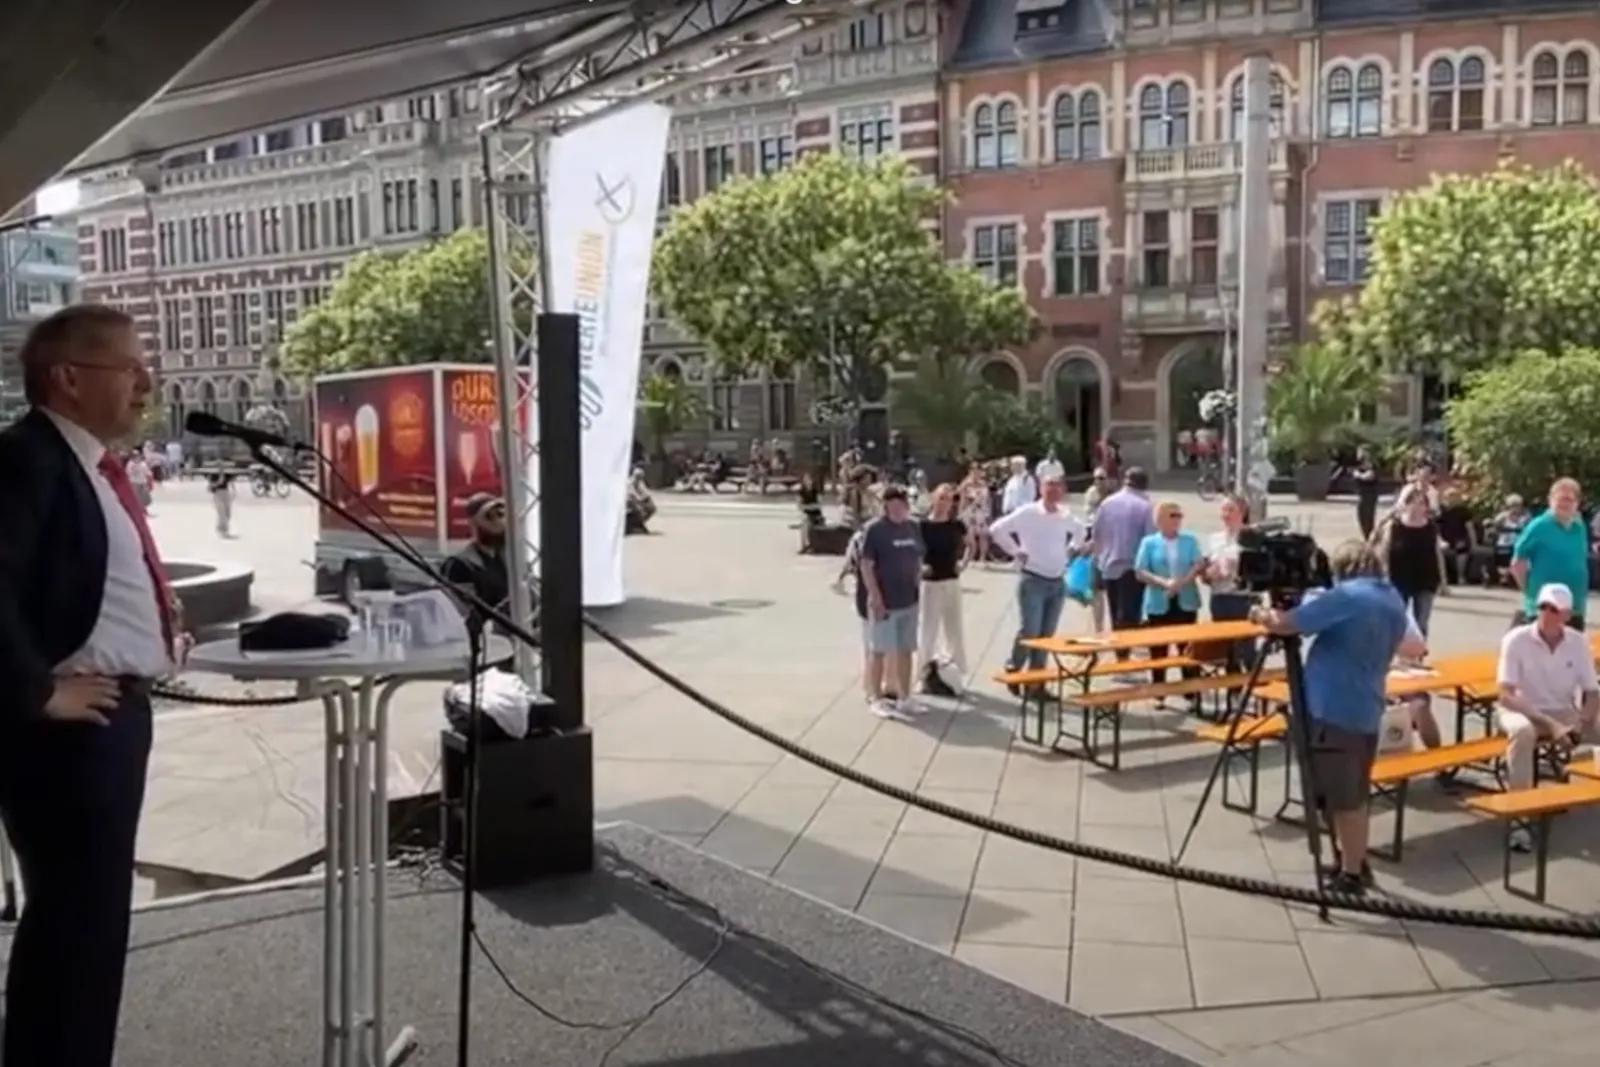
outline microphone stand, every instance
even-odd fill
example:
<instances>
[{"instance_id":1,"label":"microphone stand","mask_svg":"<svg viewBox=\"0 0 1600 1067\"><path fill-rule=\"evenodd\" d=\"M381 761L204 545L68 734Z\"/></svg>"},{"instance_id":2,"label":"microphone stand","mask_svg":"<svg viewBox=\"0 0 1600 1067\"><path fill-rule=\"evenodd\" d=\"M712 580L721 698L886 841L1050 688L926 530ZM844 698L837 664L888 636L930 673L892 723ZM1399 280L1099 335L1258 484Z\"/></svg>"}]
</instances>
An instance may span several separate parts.
<instances>
[{"instance_id":1,"label":"microphone stand","mask_svg":"<svg viewBox=\"0 0 1600 1067\"><path fill-rule=\"evenodd\" d=\"M469 727L463 779L463 812L462 843L463 890L458 1001L458 1067L468 1067L471 953L475 933L474 908L476 878L475 839L477 808L477 765L481 735L481 712L478 706L478 666L484 652L483 629L486 620L497 624L513 637L533 647L540 644L534 636L494 605L489 604L474 592L451 582L400 535L390 536L313 486L267 452L260 441L248 441L252 457L349 522L420 571L435 587L462 598L471 608L468 621L469 657ZM334 471L326 456L308 444L303 449L318 457L322 464Z\"/></svg>"}]
</instances>

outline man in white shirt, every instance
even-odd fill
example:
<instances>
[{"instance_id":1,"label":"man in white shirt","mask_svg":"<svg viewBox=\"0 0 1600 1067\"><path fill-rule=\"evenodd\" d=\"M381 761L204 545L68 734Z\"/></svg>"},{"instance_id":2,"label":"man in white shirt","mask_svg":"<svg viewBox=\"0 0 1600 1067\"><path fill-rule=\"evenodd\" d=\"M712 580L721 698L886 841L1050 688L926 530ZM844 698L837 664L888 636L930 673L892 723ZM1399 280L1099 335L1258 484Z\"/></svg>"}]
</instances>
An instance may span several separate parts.
<instances>
[{"instance_id":1,"label":"man in white shirt","mask_svg":"<svg viewBox=\"0 0 1600 1067\"><path fill-rule=\"evenodd\" d=\"M1019 455L1011 458L1011 475L1003 487L1001 509L1003 514L1009 514L1017 509L1034 502L1039 496L1038 481L1028 472L1026 458Z\"/></svg>"},{"instance_id":2,"label":"man in white shirt","mask_svg":"<svg viewBox=\"0 0 1600 1067\"><path fill-rule=\"evenodd\" d=\"M1035 472L1037 481L1041 485L1050 478L1065 479L1065 468L1058 458L1055 448L1051 446L1048 450L1046 456L1036 465Z\"/></svg>"},{"instance_id":3,"label":"man in white shirt","mask_svg":"<svg viewBox=\"0 0 1600 1067\"><path fill-rule=\"evenodd\" d=\"M1536 621L1510 630L1502 640L1498 670L1499 700L1498 723L1510 741L1507 756L1507 788L1524 789L1533 786L1535 752L1540 739L1550 739L1570 752L1581 740L1600 741L1596 718L1600 718L1600 690L1588 637L1567 626L1574 605L1571 591L1564 585L1549 583L1540 588L1536 602L1538 610ZM1512 834L1512 847L1525 852L1531 845L1530 836L1524 831Z\"/></svg>"},{"instance_id":4,"label":"man in white shirt","mask_svg":"<svg viewBox=\"0 0 1600 1067\"><path fill-rule=\"evenodd\" d=\"M185 644L166 573L125 468L110 448L136 431L153 384L130 317L106 306L75 305L34 326L19 355L30 412L0 435L0 679L0 808L21 868L26 903L12 945L7 978L4 1047L0 1060L8 1064L107 1067L112 1061L122 987L133 883L134 848L152 737L150 684L173 669L174 650Z\"/></svg>"},{"instance_id":5,"label":"man in white shirt","mask_svg":"<svg viewBox=\"0 0 1600 1067\"><path fill-rule=\"evenodd\" d=\"M1087 540L1084 526L1066 506L1064 483L1060 477L1044 480L1042 498L1004 515L990 526L990 537L1016 560L1020 569L1017 597L1021 623L1006 669L1043 668L1047 655L1041 650L1025 648L1021 642L1030 638L1054 636L1065 600L1064 574L1074 552L1083 548Z\"/></svg>"}]
</instances>

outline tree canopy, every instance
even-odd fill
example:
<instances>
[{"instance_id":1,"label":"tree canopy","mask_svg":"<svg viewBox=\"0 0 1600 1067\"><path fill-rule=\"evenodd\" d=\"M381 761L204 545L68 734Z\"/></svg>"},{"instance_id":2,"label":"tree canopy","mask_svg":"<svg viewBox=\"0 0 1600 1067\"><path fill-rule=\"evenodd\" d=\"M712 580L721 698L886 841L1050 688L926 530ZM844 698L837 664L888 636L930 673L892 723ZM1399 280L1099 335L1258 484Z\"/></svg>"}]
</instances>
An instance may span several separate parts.
<instances>
[{"instance_id":1,"label":"tree canopy","mask_svg":"<svg viewBox=\"0 0 1600 1067\"><path fill-rule=\"evenodd\" d=\"M487 270L487 240L482 229L464 229L436 243L398 256L366 251L351 260L325 300L302 315L284 337L282 366L287 373L306 378L325 373L383 366L444 361L486 362L492 337Z\"/></svg>"},{"instance_id":2,"label":"tree canopy","mask_svg":"<svg viewBox=\"0 0 1600 1067\"><path fill-rule=\"evenodd\" d=\"M1448 404L1446 417L1460 466L1474 481L1479 499L1496 500L1513 491L1522 494L1527 500L1542 500L1555 477L1573 476L1588 489L1600 485L1600 399L1600 349L1569 349L1553 355L1533 350L1470 378L1464 395Z\"/></svg>"},{"instance_id":3,"label":"tree canopy","mask_svg":"<svg viewBox=\"0 0 1600 1067\"><path fill-rule=\"evenodd\" d=\"M852 399L866 398L880 370L907 357L963 358L1028 339L1033 316L1016 288L997 288L970 270L946 264L926 224L940 204L942 193L916 182L916 172L902 160L863 165L830 153L819 153L774 176L736 181L678 211L655 245L653 278L656 294L668 314L707 345L721 368L731 373L804 367Z\"/></svg>"},{"instance_id":4,"label":"tree canopy","mask_svg":"<svg viewBox=\"0 0 1600 1067\"><path fill-rule=\"evenodd\" d=\"M1600 346L1600 188L1580 166L1572 163L1547 171L1511 167L1491 174L1449 176L1396 199L1372 225L1373 273L1357 298L1322 304L1315 313L1319 334L1327 346L1353 357L1394 369L1466 372L1493 365L1529 348L1555 353L1569 346Z\"/></svg>"},{"instance_id":5,"label":"tree canopy","mask_svg":"<svg viewBox=\"0 0 1600 1067\"><path fill-rule=\"evenodd\" d=\"M1382 391L1382 377L1369 363L1349 356L1328 346L1314 344L1301 347L1287 365L1269 381L1267 399L1269 435L1273 448L1307 462L1320 462L1327 459L1340 430L1355 421L1360 406L1375 401Z\"/></svg>"}]
</instances>

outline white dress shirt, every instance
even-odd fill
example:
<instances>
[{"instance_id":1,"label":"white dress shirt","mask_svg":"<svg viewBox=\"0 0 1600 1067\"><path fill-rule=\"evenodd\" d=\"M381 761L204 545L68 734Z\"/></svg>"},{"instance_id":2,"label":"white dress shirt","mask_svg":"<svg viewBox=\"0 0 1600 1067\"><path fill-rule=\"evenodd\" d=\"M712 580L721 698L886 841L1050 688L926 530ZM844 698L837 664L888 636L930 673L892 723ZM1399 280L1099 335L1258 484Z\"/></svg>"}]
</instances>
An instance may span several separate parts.
<instances>
[{"instance_id":1,"label":"white dress shirt","mask_svg":"<svg viewBox=\"0 0 1600 1067\"><path fill-rule=\"evenodd\" d=\"M990 528L990 536L1007 552L1018 551L1028 556L1023 565L1024 572L1048 579L1057 579L1063 576L1070 559L1069 545L1086 541L1084 526L1063 502L1050 512L1042 501L1036 501L1012 512L993 523Z\"/></svg>"},{"instance_id":2,"label":"white dress shirt","mask_svg":"<svg viewBox=\"0 0 1600 1067\"><path fill-rule=\"evenodd\" d=\"M1538 631L1537 622L1511 629L1502 640L1498 670L1498 684L1511 686L1539 712L1569 721L1575 714L1583 694L1600 688L1587 635L1564 627L1561 641L1553 651Z\"/></svg>"},{"instance_id":3,"label":"white dress shirt","mask_svg":"<svg viewBox=\"0 0 1600 1067\"><path fill-rule=\"evenodd\" d=\"M111 485L98 466L106 450L103 444L85 429L55 412L44 410L83 465L98 500L107 534L107 562L104 591L99 615L86 643L55 668L58 675L93 673L154 678L169 674L173 665L163 639L154 583L144 557L138 530Z\"/></svg>"}]
</instances>

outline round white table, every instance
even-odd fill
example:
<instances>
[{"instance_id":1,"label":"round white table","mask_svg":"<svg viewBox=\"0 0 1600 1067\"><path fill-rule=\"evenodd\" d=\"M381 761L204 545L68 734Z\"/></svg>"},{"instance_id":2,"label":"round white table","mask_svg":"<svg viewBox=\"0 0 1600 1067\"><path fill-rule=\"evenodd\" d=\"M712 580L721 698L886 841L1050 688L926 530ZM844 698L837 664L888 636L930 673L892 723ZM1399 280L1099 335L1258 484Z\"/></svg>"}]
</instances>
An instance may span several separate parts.
<instances>
[{"instance_id":1,"label":"round white table","mask_svg":"<svg viewBox=\"0 0 1600 1067\"><path fill-rule=\"evenodd\" d=\"M384 1044L384 918L388 851L387 714L394 691L410 680L464 678L470 653L466 642L429 647L405 647L398 655L380 656L358 631L347 644L311 651L244 652L235 639L208 643L191 650L185 670L227 675L240 680L288 680L297 682L300 695L322 699L326 732L325 777L324 1067L367 1067L374 1064L392 1064L408 1055L417 1044L414 1030L406 1025L391 1045ZM485 637L483 663L495 663L511 653L504 637Z\"/></svg>"}]
</instances>

